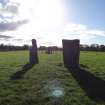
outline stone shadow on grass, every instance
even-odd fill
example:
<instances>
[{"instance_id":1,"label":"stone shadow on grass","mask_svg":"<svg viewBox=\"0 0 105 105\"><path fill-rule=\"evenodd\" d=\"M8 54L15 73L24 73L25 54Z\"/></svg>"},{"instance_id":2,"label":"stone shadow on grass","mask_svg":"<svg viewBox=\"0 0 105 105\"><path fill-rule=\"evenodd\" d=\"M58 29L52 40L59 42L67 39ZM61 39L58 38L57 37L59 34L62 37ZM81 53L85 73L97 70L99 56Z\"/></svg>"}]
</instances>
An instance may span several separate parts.
<instances>
[{"instance_id":1,"label":"stone shadow on grass","mask_svg":"<svg viewBox=\"0 0 105 105\"><path fill-rule=\"evenodd\" d=\"M89 72L85 70L80 68L74 69L68 68L68 69L72 75L76 80L80 86L86 93L88 97L95 101L101 102L99 101L105 101L105 81L98 77L97 77Z\"/></svg>"},{"instance_id":2,"label":"stone shadow on grass","mask_svg":"<svg viewBox=\"0 0 105 105\"><path fill-rule=\"evenodd\" d=\"M13 80L17 80L23 78L24 74L32 68L35 64L34 64L26 63L28 64L23 65L22 69L19 71L18 71L11 76L10 79Z\"/></svg>"}]
</instances>

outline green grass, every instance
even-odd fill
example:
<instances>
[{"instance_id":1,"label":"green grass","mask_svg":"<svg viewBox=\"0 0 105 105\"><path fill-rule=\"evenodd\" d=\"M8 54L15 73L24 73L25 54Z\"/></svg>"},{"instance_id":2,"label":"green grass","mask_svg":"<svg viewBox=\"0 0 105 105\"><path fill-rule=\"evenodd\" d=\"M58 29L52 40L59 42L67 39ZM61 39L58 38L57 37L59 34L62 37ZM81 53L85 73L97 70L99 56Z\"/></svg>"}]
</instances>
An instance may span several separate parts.
<instances>
[{"instance_id":1,"label":"green grass","mask_svg":"<svg viewBox=\"0 0 105 105\"><path fill-rule=\"evenodd\" d=\"M81 88L77 82L71 74L63 65L62 53L60 52L56 52L55 54L49 55L43 53L39 53L39 61L40 63L36 65L31 69L25 73L22 79L16 80L12 80L10 79L11 75L12 75L18 71L21 70L22 66L28 62L28 51L19 51L15 52L0 52L0 105L105 105L105 102L96 102L92 100L86 95L85 91ZM84 69L88 71L96 76L101 78L101 79L105 80L105 53L103 52L81 52L80 57L80 64L87 66L89 67ZM54 96L54 92L58 89L61 93L59 97Z\"/></svg>"}]
</instances>

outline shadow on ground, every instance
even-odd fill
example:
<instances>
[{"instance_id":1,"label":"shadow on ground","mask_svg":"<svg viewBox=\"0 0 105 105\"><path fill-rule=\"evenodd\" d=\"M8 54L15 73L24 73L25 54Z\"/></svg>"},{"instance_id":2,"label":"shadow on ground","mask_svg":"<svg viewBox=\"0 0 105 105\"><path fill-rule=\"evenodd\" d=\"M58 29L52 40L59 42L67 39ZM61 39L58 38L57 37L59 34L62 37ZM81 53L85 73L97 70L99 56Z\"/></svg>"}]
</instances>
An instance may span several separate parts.
<instances>
[{"instance_id":1,"label":"shadow on ground","mask_svg":"<svg viewBox=\"0 0 105 105\"><path fill-rule=\"evenodd\" d=\"M10 78L11 80L15 80L23 78L24 74L31 69L34 65L35 64L33 64L28 63L24 65L20 71L18 71L11 76Z\"/></svg>"},{"instance_id":2,"label":"shadow on ground","mask_svg":"<svg viewBox=\"0 0 105 105\"><path fill-rule=\"evenodd\" d=\"M68 69L72 75L76 80L82 89L85 91L89 98L90 98L95 101L105 101L105 81L100 78L95 76L89 72L85 70L80 68L74 69L72 69L68 68Z\"/></svg>"}]
</instances>

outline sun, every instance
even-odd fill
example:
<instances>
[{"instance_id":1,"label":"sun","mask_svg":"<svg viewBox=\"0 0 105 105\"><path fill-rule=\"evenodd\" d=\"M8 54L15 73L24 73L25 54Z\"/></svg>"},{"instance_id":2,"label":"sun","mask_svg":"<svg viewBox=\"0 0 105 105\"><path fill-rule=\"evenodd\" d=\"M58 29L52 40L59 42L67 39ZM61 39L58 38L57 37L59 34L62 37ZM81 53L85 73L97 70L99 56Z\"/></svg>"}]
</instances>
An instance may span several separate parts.
<instances>
[{"instance_id":1,"label":"sun","mask_svg":"<svg viewBox=\"0 0 105 105\"><path fill-rule=\"evenodd\" d=\"M63 23L64 19L64 15L65 13L63 5L61 1L62 0L30 0L30 2L27 2L24 0L22 1L22 5L20 5L20 18L25 18L29 20L29 23L21 27L17 30L18 35L19 33L21 34L17 36L19 37L21 37L25 39L29 39L36 38L36 36L40 37L44 37L43 38L44 41L46 37L46 41L53 40L55 38L56 38L57 33L61 27ZM42 41L41 38L40 41ZM48 37L49 36L51 37Z\"/></svg>"},{"instance_id":2,"label":"sun","mask_svg":"<svg viewBox=\"0 0 105 105\"><path fill-rule=\"evenodd\" d=\"M59 26L63 19L63 11L60 0L39 0L39 2L38 2L36 7L33 7L33 11L31 21L34 27L36 26L38 28L39 26L41 32L41 30L44 31L41 29L46 29L47 27L47 31L50 27L51 28Z\"/></svg>"}]
</instances>

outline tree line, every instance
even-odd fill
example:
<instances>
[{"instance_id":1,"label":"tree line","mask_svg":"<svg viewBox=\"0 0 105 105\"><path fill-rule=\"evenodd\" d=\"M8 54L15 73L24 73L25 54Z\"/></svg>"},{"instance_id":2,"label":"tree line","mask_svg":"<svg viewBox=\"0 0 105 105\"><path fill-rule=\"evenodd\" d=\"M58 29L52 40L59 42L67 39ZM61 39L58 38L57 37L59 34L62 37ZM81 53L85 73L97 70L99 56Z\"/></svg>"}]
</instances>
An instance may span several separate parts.
<instances>
[{"instance_id":1,"label":"tree line","mask_svg":"<svg viewBox=\"0 0 105 105\"><path fill-rule=\"evenodd\" d=\"M80 45L80 50L83 51L100 51L104 52L105 50L105 45L93 44L89 45L85 44L81 44L83 45Z\"/></svg>"},{"instance_id":2,"label":"tree line","mask_svg":"<svg viewBox=\"0 0 105 105\"><path fill-rule=\"evenodd\" d=\"M105 45L93 44L89 45L85 44L81 44L80 46L80 50L83 51L100 51L105 52ZM0 51L14 51L27 50L31 47L28 45L19 46L9 45L0 44ZM62 48L55 46L51 46L51 48L55 51L62 51ZM38 50L43 51L44 51L49 47L44 46L40 46L39 48L38 46Z\"/></svg>"},{"instance_id":3,"label":"tree line","mask_svg":"<svg viewBox=\"0 0 105 105\"><path fill-rule=\"evenodd\" d=\"M8 45L0 44L0 51L15 51L24 50L28 50L29 46L27 45L20 46Z\"/></svg>"}]
</instances>

